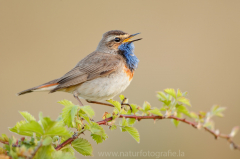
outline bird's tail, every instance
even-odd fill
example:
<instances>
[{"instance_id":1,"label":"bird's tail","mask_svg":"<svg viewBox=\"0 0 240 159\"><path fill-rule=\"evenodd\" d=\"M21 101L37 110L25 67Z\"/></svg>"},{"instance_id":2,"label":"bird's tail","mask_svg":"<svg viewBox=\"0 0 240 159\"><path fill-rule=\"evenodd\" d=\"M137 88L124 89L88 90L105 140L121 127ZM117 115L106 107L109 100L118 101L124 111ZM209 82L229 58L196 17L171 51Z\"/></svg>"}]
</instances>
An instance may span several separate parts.
<instances>
[{"instance_id":1,"label":"bird's tail","mask_svg":"<svg viewBox=\"0 0 240 159\"><path fill-rule=\"evenodd\" d=\"M31 88L20 92L16 94L19 95L17 96L33 92L40 91L50 91L57 87L58 85L57 80L59 79L56 79L51 81L36 87Z\"/></svg>"}]
</instances>

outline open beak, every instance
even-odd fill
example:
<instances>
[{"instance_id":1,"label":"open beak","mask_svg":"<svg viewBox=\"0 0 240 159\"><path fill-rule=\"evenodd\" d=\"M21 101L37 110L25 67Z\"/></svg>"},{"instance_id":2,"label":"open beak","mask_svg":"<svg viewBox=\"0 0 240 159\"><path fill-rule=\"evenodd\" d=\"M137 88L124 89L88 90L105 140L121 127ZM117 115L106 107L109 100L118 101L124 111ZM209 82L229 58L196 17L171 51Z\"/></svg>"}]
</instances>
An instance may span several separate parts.
<instances>
[{"instance_id":1,"label":"open beak","mask_svg":"<svg viewBox=\"0 0 240 159\"><path fill-rule=\"evenodd\" d=\"M133 34L131 35L122 42L124 43L129 42L130 43L141 40L142 38L137 39L133 40L130 40L130 39L139 34L141 33L135 33L137 34Z\"/></svg>"}]
</instances>

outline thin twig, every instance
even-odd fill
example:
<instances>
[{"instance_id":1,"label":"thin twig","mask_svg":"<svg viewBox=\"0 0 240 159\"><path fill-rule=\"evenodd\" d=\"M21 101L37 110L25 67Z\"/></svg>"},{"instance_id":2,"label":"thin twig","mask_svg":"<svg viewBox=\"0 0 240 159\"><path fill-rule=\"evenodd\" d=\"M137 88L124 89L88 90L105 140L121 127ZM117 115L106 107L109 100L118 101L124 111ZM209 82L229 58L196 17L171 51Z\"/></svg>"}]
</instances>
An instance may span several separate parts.
<instances>
[{"instance_id":1,"label":"thin twig","mask_svg":"<svg viewBox=\"0 0 240 159\"><path fill-rule=\"evenodd\" d=\"M5 141L0 141L0 143L4 144L9 145L9 142ZM16 144L12 144L13 147L20 147L20 145Z\"/></svg>"},{"instance_id":2,"label":"thin twig","mask_svg":"<svg viewBox=\"0 0 240 159\"><path fill-rule=\"evenodd\" d=\"M69 144L74 141L74 140L78 138L78 136L82 133L79 133L75 132L73 136L65 141L61 144L56 147L55 146L55 150L59 150L63 148L65 146Z\"/></svg>"},{"instance_id":3,"label":"thin twig","mask_svg":"<svg viewBox=\"0 0 240 159\"><path fill-rule=\"evenodd\" d=\"M139 121L143 119L174 119L192 126L193 127L197 129L198 129L198 125L197 123L188 121L184 118L180 118L173 116L166 117L162 116L145 116L127 115L120 115L119 118L133 118ZM222 138L227 139L227 141L231 144L234 149L240 150L240 146L233 142L230 136L225 134L218 134L212 130L206 127L204 127L204 129L213 135L217 139L218 137ZM60 149L74 141L79 135L78 136L74 136L68 139L64 142L55 148L56 150L60 150ZM100 125L108 125L106 124L114 118L110 117L103 120L96 122L97 123Z\"/></svg>"},{"instance_id":4,"label":"thin twig","mask_svg":"<svg viewBox=\"0 0 240 159\"><path fill-rule=\"evenodd\" d=\"M0 143L9 145L9 142L5 141L0 141Z\"/></svg>"}]
</instances>

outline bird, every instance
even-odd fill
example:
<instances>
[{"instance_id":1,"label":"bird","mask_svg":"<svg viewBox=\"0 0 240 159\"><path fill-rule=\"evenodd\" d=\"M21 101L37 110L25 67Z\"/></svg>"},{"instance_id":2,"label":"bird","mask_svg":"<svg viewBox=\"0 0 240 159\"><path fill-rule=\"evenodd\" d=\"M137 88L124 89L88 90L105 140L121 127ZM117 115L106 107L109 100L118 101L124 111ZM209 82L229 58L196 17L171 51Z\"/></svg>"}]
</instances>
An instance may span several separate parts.
<instances>
[{"instance_id":1,"label":"bird","mask_svg":"<svg viewBox=\"0 0 240 159\"><path fill-rule=\"evenodd\" d=\"M80 99L84 99L90 103L102 104L110 106L110 104L103 103L99 101L105 101L111 99L122 92L128 87L132 80L134 73L138 66L139 60L134 53L134 46L133 42L141 40L143 38L132 40L132 38L140 33L133 34L129 34L120 30L112 30L103 34L102 38L99 43L95 51L94 51L78 62L76 66L68 72L61 77L35 87L20 92L16 95L21 95L33 92L46 92L53 93L58 91L70 93L77 99L81 106L83 105Z\"/></svg>"}]
</instances>

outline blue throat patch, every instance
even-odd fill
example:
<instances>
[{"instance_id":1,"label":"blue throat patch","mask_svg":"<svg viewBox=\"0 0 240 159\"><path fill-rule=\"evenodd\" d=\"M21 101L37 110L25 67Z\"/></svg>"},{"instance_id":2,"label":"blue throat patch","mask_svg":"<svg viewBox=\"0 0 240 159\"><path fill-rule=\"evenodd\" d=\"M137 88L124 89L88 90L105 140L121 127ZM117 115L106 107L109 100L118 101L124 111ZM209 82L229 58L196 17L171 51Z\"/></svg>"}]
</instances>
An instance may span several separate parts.
<instances>
[{"instance_id":1,"label":"blue throat patch","mask_svg":"<svg viewBox=\"0 0 240 159\"><path fill-rule=\"evenodd\" d=\"M127 65L128 67L131 71L136 70L139 62L138 58L135 56L134 51L134 45L133 43L129 43L127 42L122 44L118 47L119 49L120 50L124 53L122 53L124 57L126 60Z\"/></svg>"}]
</instances>

